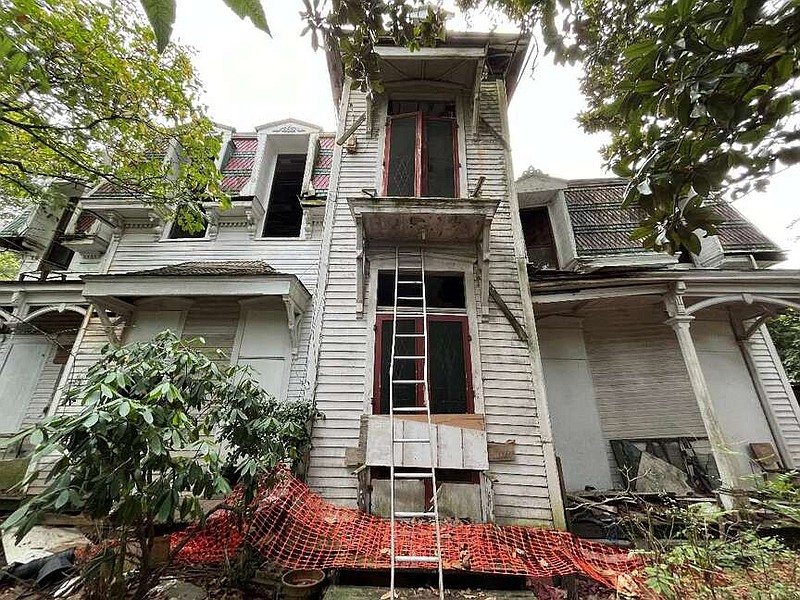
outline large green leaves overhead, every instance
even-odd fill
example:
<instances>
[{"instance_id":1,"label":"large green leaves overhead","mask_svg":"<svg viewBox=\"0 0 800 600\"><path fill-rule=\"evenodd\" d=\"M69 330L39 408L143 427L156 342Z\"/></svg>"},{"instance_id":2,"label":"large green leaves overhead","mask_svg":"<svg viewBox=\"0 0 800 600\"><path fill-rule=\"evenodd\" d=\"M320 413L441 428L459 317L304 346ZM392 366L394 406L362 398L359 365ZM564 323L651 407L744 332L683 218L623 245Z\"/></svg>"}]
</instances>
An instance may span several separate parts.
<instances>
[{"instance_id":1,"label":"large green leaves overhead","mask_svg":"<svg viewBox=\"0 0 800 600\"><path fill-rule=\"evenodd\" d=\"M152 27L156 38L158 51L161 52L165 49L170 39L176 15L176 0L141 0L142 6Z\"/></svg>"}]
</instances>

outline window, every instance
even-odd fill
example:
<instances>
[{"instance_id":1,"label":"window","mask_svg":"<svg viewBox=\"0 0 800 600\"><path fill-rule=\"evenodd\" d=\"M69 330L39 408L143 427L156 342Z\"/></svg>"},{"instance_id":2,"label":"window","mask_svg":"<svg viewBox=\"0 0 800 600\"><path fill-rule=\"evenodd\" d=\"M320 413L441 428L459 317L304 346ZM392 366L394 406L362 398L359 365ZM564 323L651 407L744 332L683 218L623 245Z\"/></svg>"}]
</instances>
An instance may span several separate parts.
<instances>
[{"instance_id":1,"label":"window","mask_svg":"<svg viewBox=\"0 0 800 600\"><path fill-rule=\"evenodd\" d=\"M547 207L538 208L524 209L520 211L521 222L528 255L528 262L540 269L554 269L558 268L557 254L550 219Z\"/></svg>"},{"instance_id":2,"label":"window","mask_svg":"<svg viewBox=\"0 0 800 600\"><path fill-rule=\"evenodd\" d=\"M390 101L388 110L384 167L384 193L388 196L415 197L458 197L458 160L457 127L454 103Z\"/></svg>"},{"instance_id":3,"label":"window","mask_svg":"<svg viewBox=\"0 0 800 600\"><path fill-rule=\"evenodd\" d=\"M183 239L201 239L205 237L208 225L206 216L201 207L189 206L186 206L177 208L175 219L170 225L167 238L172 240ZM183 219L203 219L203 226L198 230L190 230L184 227L182 223Z\"/></svg>"},{"instance_id":4,"label":"window","mask_svg":"<svg viewBox=\"0 0 800 600\"><path fill-rule=\"evenodd\" d=\"M306 154L281 154L277 156L263 233L263 237L300 237L303 212L299 199L301 191L306 160Z\"/></svg>"},{"instance_id":5,"label":"window","mask_svg":"<svg viewBox=\"0 0 800 600\"><path fill-rule=\"evenodd\" d=\"M428 306L428 378L431 412L435 414L461 414L474 412L467 314L465 310L464 284L462 275L426 275L426 294ZM391 361L394 318L391 307L394 296L394 273L378 273L378 302L381 306L376 317L376 339L374 407L375 414L387 414L389 410L389 366ZM400 334L417 334L417 336L400 337L396 339L395 356L422 356L424 351L422 334L424 330L423 318L414 315L420 311L412 301L400 301L398 305L397 327ZM396 407L424 405L424 385L400 383L394 386L394 403ZM423 380L424 359L395 360L395 380Z\"/></svg>"}]
</instances>

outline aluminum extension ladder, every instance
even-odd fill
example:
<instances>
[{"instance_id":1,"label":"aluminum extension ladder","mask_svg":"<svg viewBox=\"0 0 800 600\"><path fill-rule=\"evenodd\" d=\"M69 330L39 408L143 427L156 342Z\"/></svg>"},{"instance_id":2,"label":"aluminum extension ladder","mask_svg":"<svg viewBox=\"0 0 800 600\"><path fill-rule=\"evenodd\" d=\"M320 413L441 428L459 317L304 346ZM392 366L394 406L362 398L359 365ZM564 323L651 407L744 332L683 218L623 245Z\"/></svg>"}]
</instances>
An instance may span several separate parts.
<instances>
[{"instance_id":1,"label":"aluminum extension ladder","mask_svg":"<svg viewBox=\"0 0 800 600\"><path fill-rule=\"evenodd\" d=\"M428 378L428 332L424 253L422 247L416 252L403 252L395 248L395 275L391 356L389 371L389 407L391 439L390 477L391 561L390 590L391 598L396 597L395 585L396 567L398 563L436 563L438 568L439 598L444 600L443 566L440 522L438 506L435 466L437 462L431 418ZM396 545L397 519L431 518L435 523L436 553L430 556L398 555ZM395 481L415 479L432 481L432 509L421 512L395 511ZM427 444L430 451L430 471L395 467L395 450L405 444ZM427 437L411 438L395 436L395 414L425 414L427 418ZM421 385L423 402L421 406L395 406L395 386L406 387L413 386L416 399ZM413 361L417 375L411 379L395 379L395 365L405 361ZM414 338L422 343L414 345L416 349L412 354L402 355L397 354L397 338ZM406 331L398 332L398 322L410 321L415 324L421 320L422 332L414 324L412 333ZM411 312L404 310L398 311L398 302L402 302Z\"/></svg>"}]
</instances>

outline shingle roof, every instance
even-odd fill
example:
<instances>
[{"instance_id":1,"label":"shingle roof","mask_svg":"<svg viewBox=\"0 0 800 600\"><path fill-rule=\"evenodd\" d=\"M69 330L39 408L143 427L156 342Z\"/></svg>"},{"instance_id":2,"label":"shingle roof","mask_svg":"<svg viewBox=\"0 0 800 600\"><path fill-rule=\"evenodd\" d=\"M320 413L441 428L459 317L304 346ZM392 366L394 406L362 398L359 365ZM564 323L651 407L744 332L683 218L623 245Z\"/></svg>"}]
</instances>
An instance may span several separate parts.
<instances>
[{"instance_id":1,"label":"shingle roof","mask_svg":"<svg viewBox=\"0 0 800 600\"><path fill-rule=\"evenodd\" d=\"M256 152L258 145L258 141L255 135L234 135L231 139L233 150L220 170L223 178L221 186L224 191L235 196L244 187L251 177L255 163Z\"/></svg>"},{"instance_id":2,"label":"shingle roof","mask_svg":"<svg viewBox=\"0 0 800 600\"><path fill-rule=\"evenodd\" d=\"M571 180L564 191L565 198L573 228L578 255L594 255L639 252L646 252L639 243L630 240L630 235L644 215L639 208L621 208L627 181L619 178ZM730 204L721 200L712 205L726 220L719 228L719 238L725 252L781 252L780 248L768 238Z\"/></svg>"},{"instance_id":3,"label":"shingle roof","mask_svg":"<svg viewBox=\"0 0 800 600\"><path fill-rule=\"evenodd\" d=\"M259 260L250 261L242 260L229 260L227 261L198 261L186 262L154 269L126 273L126 275L137 276L231 276L254 275L277 275L281 274L267 263Z\"/></svg>"},{"instance_id":4,"label":"shingle roof","mask_svg":"<svg viewBox=\"0 0 800 600\"><path fill-rule=\"evenodd\" d=\"M335 136L332 134L321 134L318 139L311 176L311 185L313 188L316 196L326 196L330 183L330 176L333 160L333 156L335 144Z\"/></svg>"}]
</instances>

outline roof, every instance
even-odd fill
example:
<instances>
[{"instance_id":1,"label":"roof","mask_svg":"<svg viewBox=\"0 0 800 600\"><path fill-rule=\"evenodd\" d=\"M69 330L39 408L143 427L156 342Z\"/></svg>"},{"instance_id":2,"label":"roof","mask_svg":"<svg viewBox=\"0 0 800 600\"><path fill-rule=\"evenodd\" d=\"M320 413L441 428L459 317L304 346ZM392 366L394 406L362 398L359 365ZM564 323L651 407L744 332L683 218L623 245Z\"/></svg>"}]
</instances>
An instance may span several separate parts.
<instances>
[{"instance_id":1,"label":"roof","mask_svg":"<svg viewBox=\"0 0 800 600\"><path fill-rule=\"evenodd\" d=\"M317 145L311 175L311 185L313 188L316 196L326 196L330 183L330 177L333 161L333 157L335 145L335 134L320 134L317 141Z\"/></svg>"},{"instance_id":2,"label":"roof","mask_svg":"<svg viewBox=\"0 0 800 600\"><path fill-rule=\"evenodd\" d=\"M198 261L186 262L149 270L130 272L123 274L129 276L215 276L283 275L266 262L258 260L229 260L227 261Z\"/></svg>"},{"instance_id":3,"label":"roof","mask_svg":"<svg viewBox=\"0 0 800 600\"><path fill-rule=\"evenodd\" d=\"M563 190L573 228L578 256L605 255L619 253L646 252L639 243L629 238L644 216L644 211L635 207L622 208L622 202L628 180L617 178L600 179L582 179L569 181ZM726 253L780 253L781 249L728 202L718 201L710 205L726 219L719 227L719 239Z\"/></svg>"},{"instance_id":4,"label":"roof","mask_svg":"<svg viewBox=\"0 0 800 600\"><path fill-rule=\"evenodd\" d=\"M253 172L258 144L258 140L255 134L234 134L231 139L232 150L221 169L222 179L221 187L223 191L235 196L249 181Z\"/></svg>"}]
</instances>

